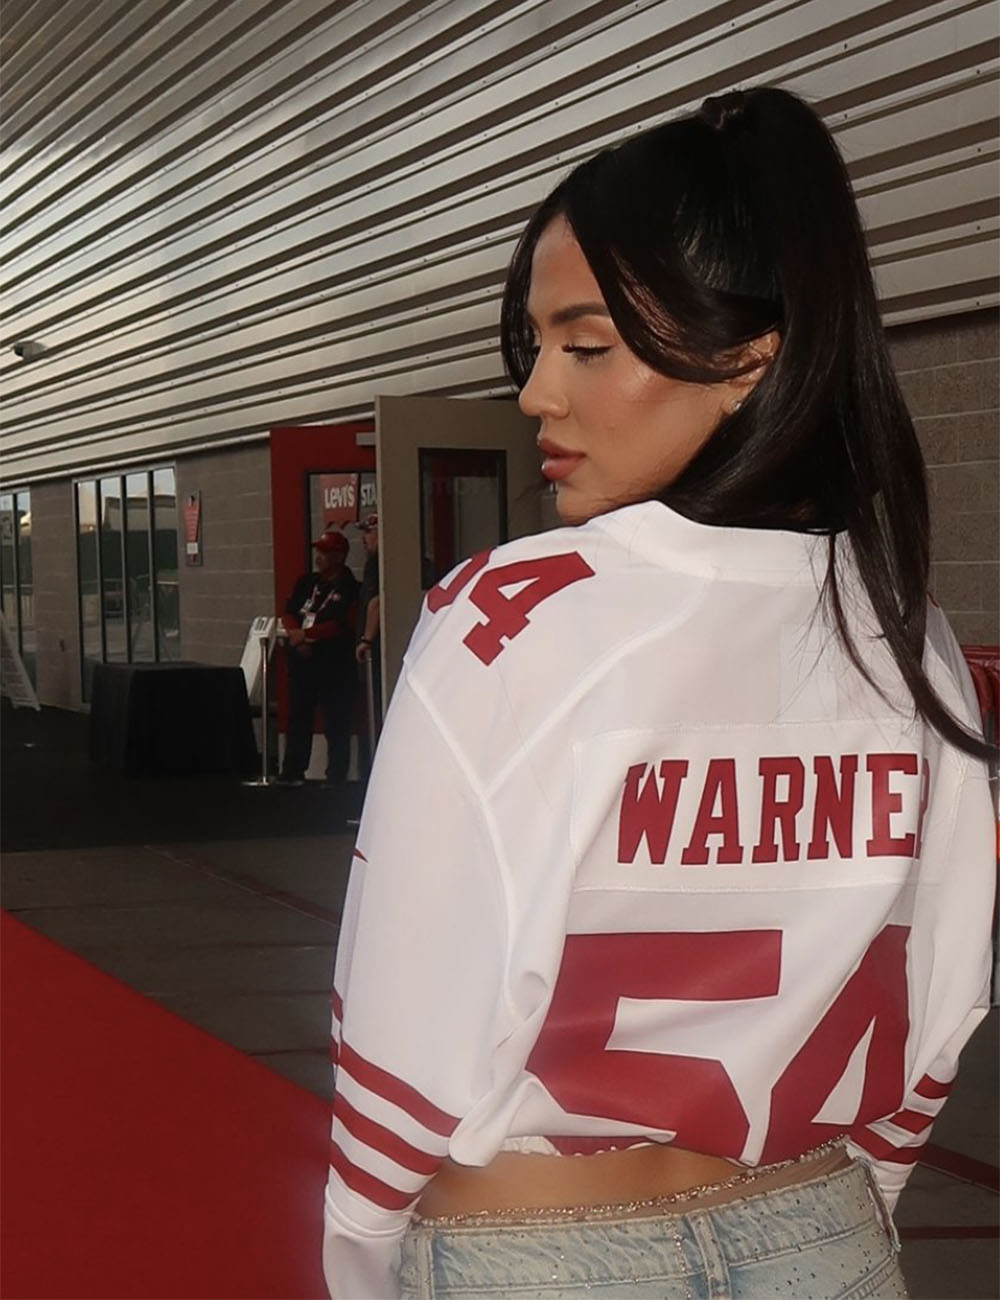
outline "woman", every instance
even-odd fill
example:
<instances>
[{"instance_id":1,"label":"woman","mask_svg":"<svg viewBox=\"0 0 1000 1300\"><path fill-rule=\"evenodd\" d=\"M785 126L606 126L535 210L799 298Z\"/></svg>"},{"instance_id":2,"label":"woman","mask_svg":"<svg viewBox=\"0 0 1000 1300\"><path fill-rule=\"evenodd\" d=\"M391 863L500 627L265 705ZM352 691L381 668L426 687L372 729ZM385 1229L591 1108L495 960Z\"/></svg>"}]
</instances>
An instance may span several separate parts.
<instances>
[{"instance_id":1,"label":"woman","mask_svg":"<svg viewBox=\"0 0 1000 1300\"><path fill-rule=\"evenodd\" d=\"M635 1297L904 1295L889 1213L953 1079L958 1053L987 1006L992 816L968 673L940 611L927 605L927 508L920 453L888 361L857 214L841 159L816 115L788 93L764 88L708 100L695 115L644 133L578 167L533 215L513 259L503 307L503 350L525 412L540 419L539 448L566 527L472 559L430 592L392 703L362 822L338 955L334 1004L338 1070L325 1252L334 1297L501 1295Z\"/></svg>"}]
</instances>

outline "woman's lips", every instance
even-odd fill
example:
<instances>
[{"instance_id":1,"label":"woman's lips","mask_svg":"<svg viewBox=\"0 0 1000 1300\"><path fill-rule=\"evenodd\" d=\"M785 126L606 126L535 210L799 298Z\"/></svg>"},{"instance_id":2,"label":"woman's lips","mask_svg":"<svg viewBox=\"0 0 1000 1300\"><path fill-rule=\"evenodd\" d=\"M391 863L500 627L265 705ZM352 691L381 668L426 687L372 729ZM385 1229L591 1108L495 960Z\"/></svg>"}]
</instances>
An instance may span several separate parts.
<instances>
[{"instance_id":1,"label":"woman's lips","mask_svg":"<svg viewBox=\"0 0 1000 1300\"><path fill-rule=\"evenodd\" d=\"M585 456L571 451L545 439L539 439L538 446L544 457L541 468L542 474L551 481L555 482L563 479L570 475L585 458Z\"/></svg>"}]
</instances>

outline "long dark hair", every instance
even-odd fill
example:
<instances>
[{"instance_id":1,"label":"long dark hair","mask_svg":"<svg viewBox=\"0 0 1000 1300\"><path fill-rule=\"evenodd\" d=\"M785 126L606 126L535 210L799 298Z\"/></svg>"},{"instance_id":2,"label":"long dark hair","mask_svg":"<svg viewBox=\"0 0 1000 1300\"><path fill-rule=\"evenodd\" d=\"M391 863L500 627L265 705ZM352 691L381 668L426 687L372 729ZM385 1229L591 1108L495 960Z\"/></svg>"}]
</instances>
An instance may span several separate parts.
<instances>
[{"instance_id":1,"label":"long dark hair","mask_svg":"<svg viewBox=\"0 0 1000 1300\"><path fill-rule=\"evenodd\" d=\"M726 418L682 473L658 497L673 509L703 524L821 531L830 535L824 596L845 649L866 680L873 681L852 635L838 572L838 538L850 537L858 569L886 640L921 717L959 749L984 758L994 751L957 721L938 697L923 668L930 533L924 465L918 442L889 359L859 216L843 160L819 116L795 95L773 88L758 88L707 99L696 113L646 131L578 166L534 212L514 253L500 319L504 361L515 385L524 386L535 358L527 308L533 250L542 232L558 214L567 220L599 285L616 328L632 352L657 372L692 383L719 383L747 370L743 346L773 330L782 338L779 353L741 408Z\"/></svg>"}]
</instances>

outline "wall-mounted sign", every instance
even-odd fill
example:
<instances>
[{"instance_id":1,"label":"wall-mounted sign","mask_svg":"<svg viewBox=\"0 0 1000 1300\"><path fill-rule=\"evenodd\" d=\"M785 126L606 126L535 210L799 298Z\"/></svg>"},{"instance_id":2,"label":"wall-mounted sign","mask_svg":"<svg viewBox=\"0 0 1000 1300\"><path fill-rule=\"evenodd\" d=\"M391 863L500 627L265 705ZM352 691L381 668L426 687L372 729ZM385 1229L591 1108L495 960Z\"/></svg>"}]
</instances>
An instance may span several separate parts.
<instances>
[{"instance_id":1,"label":"wall-mounted sign","mask_svg":"<svg viewBox=\"0 0 1000 1300\"><path fill-rule=\"evenodd\" d=\"M197 491L184 497L183 511L186 543L185 548L186 564L191 565L200 565L202 561L201 528L201 492Z\"/></svg>"},{"instance_id":2,"label":"wall-mounted sign","mask_svg":"<svg viewBox=\"0 0 1000 1300\"><path fill-rule=\"evenodd\" d=\"M359 475L355 473L330 473L317 475L318 487L321 497L323 530L331 526L342 527L348 523L356 521L358 517L358 501Z\"/></svg>"}]
</instances>

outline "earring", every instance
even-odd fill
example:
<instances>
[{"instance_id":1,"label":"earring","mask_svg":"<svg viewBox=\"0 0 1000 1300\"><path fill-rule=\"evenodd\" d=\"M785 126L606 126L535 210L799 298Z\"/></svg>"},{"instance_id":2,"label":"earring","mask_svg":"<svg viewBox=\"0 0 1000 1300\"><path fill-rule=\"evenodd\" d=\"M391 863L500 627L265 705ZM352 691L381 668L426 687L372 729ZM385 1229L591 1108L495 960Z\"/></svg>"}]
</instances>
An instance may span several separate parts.
<instances>
[{"instance_id":1,"label":"earring","mask_svg":"<svg viewBox=\"0 0 1000 1300\"><path fill-rule=\"evenodd\" d=\"M731 416L737 413L742 407L744 403L744 398L737 398L728 407L726 411L727 415Z\"/></svg>"}]
</instances>

